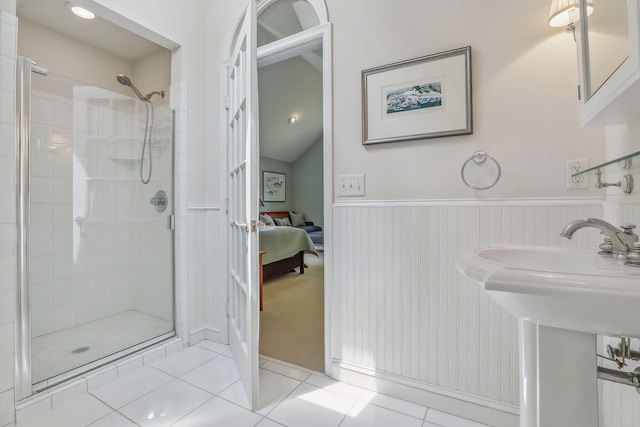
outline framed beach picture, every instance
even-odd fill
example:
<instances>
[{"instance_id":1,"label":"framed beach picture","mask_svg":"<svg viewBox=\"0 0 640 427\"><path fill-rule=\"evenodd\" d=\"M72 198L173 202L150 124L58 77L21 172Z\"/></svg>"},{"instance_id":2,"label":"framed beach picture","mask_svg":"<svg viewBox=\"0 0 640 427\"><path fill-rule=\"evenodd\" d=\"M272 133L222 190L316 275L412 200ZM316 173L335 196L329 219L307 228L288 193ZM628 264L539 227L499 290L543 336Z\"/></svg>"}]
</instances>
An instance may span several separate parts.
<instances>
[{"instance_id":1,"label":"framed beach picture","mask_svg":"<svg viewBox=\"0 0 640 427\"><path fill-rule=\"evenodd\" d=\"M268 202L282 202L286 201L286 175L282 173L263 171L262 181L263 187L263 201Z\"/></svg>"},{"instance_id":2,"label":"framed beach picture","mask_svg":"<svg viewBox=\"0 0 640 427\"><path fill-rule=\"evenodd\" d=\"M471 47L465 47L362 71L363 145L470 134L472 133Z\"/></svg>"}]
</instances>

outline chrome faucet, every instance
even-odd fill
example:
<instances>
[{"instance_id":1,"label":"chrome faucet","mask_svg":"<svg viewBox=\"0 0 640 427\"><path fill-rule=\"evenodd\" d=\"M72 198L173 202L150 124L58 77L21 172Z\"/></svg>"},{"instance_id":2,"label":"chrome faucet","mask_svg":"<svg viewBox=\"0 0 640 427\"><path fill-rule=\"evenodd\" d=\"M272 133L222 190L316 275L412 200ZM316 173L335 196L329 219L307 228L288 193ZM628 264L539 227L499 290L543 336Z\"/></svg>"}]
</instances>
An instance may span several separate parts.
<instances>
[{"instance_id":1,"label":"chrome faucet","mask_svg":"<svg viewBox=\"0 0 640 427\"><path fill-rule=\"evenodd\" d=\"M574 233L579 229L587 227L597 228L603 234L611 239L611 243L613 247L613 255L623 255L629 252L633 243L639 240L638 236L632 231L636 226L632 224L625 224L620 227L624 230L619 229L607 222L596 218L581 218L573 221L564 227L560 235L570 240Z\"/></svg>"}]
</instances>

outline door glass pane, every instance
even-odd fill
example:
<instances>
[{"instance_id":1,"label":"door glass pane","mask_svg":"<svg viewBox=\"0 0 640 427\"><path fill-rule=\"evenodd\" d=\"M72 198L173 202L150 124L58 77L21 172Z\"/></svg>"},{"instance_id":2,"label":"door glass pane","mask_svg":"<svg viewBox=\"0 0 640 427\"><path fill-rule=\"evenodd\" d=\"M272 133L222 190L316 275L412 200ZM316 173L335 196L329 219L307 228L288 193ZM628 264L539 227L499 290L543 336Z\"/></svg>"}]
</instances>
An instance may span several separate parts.
<instances>
[{"instance_id":1,"label":"door glass pane","mask_svg":"<svg viewBox=\"0 0 640 427\"><path fill-rule=\"evenodd\" d=\"M257 45L259 47L292 35L315 27L319 25L319 19L313 7L307 1L301 0L278 0L267 7L259 14L257 22Z\"/></svg>"},{"instance_id":2,"label":"door glass pane","mask_svg":"<svg viewBox=\"0 0 640 427\"><path fill-rule=\"evenodd\" d=\"M167 107L151 105L129 97L49 73L47 77L33 74L31 129L29 144L29 218L30 224L28 285L31 308L32 343L32 380L34 384L127 349L154 338L174 332L173 275L173 233L168 227L168 217L173 211L172 111ZM166 193L166 209L160 213L150 201L160 189ZM145 185L141 181L150 177L149 183Z\"/></svg>"}]
</instances>

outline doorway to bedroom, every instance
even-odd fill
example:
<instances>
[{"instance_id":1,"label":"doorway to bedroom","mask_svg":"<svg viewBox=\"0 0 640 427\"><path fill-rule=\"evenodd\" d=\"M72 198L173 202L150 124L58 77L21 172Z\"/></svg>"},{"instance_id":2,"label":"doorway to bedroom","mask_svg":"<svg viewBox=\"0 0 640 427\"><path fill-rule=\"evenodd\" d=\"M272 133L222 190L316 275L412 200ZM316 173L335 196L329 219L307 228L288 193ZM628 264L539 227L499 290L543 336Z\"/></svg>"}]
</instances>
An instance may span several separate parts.
<instances>
[{"instance_id":1,"label":"doorway to bedroom","mask_svg":"<svg viewBox=\"0 0 640 427\"><path fill-rule=\"evenodd\" d=\"M317 16L314 22L300 2L277 1L258 15L259 179L261 221L270 224L259 233L262 278L261 282L262 296L259 347L260 355L279 360L316 371L325 372L324 263L325 201L324 197L323 72L323 38L294 44L274 55L260 56L260 49L290 35L293 28L300 32L318 26ZM291 237L273 237L269 234L284 231L277 227L297 228Z\"/></svg>"}]
</instances>

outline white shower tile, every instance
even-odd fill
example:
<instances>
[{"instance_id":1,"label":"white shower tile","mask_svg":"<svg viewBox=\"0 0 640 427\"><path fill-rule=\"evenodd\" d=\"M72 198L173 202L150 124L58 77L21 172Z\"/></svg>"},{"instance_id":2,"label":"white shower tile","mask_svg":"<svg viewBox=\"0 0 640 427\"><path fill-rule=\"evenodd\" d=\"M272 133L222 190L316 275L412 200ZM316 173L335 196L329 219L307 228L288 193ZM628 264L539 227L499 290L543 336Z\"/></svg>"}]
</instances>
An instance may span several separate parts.
<instances>
[{"instance_id":1,"label":"white shower tile","mask_svg":"<svg viewBox=\"0 0 640 427\"><path fill-rule=\"evenodd\" d=\"M14 228L15 228L13 224L0 224L0 258L5 257L12 257L14 254Z\"/></svg>"},{"instance_id":2,"label":"white shower tile","mask_svg":"<svg viewBox=\"0 0 640 427\"><path fill-rule=\"evenodd\" d=\"M0 89L11 91L15 90L15 62L12 58L5 56L0 56Z\"/></svg>"},{"instance_id":3,"label":"white shower tile","mask_svg":"<svg viewBox=\"0 0 640 427\"><path fill-rule=\"evenodd\" d=\"M30 283L35 284L53 281L54 258L51 256L39 256L37 257L32 257L30 260L31 264L30 271L31 274L30 279ZM2 227L0 224L0 228Z\"/></svg>"},{"instance_id":4,"label":"white shower tile","mask_svg":"<svg viewBox=\"0 0 640 427\"><path fill-rule=\"evenodd\" d=\"M0 290L14 290L14 285L15 259L10 256L0 256ZM0 240L2 237L0 235Z\"/></svg>"},{"instance_id":5,"label":"white shower tile","mask_svg":"<svg viewBox=\"0 0 640 427\"><path fill-rule=\"evenodd\" d=\"M16 17L4 12L0 12L2 25L0 25L0 55L6 56L11 58L15 58L17 45L16 43L17 37L17 19Z\"/></svg>"},{"instance_id":6,"label":"white shower tile","mask_svg":"<svg viewBox=\"0 0 640 427\"><path fill-rule=\"evenodd\" d=\"M15 96L13 92L8 90L0 90L0 123L11 124L14 120L15 114L14 109L15 111Z\"/></svg>"},{"instance_id":7,"label":"white shower tile","mask_svg":"<svg viewBox=\"0 0 640 427\"><path fill-rule=\"evenodd\" d=\"M5 392L0 393L0 425L4 426L15 421L14 410L15 402L14 393L13 389Z\"/></svg>"},{"instance_id":8,"label":"white shower tile","mask_svg":"<svg viewBox=\"0 0 640 427\"><path fill-rule=\"evenodd\" d=\"M9 323L14 321L14 308L15 304L14 295L15 295L13 290L0 290L0 324L4 324Z\"/></svg>"},{"instance_id":9,"label":"white shower tile","mask_svg":"<svg viewBox=\"0 0 640 427\"><path fill-rule=\"evenodd\" d=\"M14 176L15 174L15 170L14 163L15 165L15 160L9 157L0 157L0 190L14 190L15 186Z\"/></svg>"},{"instance_id":10,"label":"white shower tile","mask_svg":"<svg viewBox=\"0 0 640 427\"><path fill-rule=\"evenodd\" d=\"M30 252L30 256L36 257L47 256L52 256L54 252L53 250L54 246L54 231L51 229L42 229L44 228L37 229L35 228L30 230L30 243L29 248Z\"/></svg>"},{"instance_id":11,"label":"white shower tile","mask_svg":"<svg viewBox=\"0 0 640 427\"><path fill-rule=\"evenodd\" d=\"M0 324L0 357L12 357L14 348L14 327L13 323L8 323L6 324Z\"/></svg>"},{"instance_id":12,"label":"white shower tile","mask_svg":"<svg viewBox=\"0 0 640 427\"><path fill-rule=\"evenodd\" d=\"M5 123L0 123L0 157L14 158L15 154L15 144L14 140L15 132L15 128L11 124Z\"/></svg>"},{"instance_id":13,"label":"white shower tile","mask_svg":"<svg viewBox=\"0 0 640 427\"><path fill-rule=\"evenodd\" d=\"M15 204L10 201L15 200L15 190L0 190L0 201L2 201L0 204L0 223L9 224L15 223Z\"/></svg>"},{"instance_id":14,"label":"white shower tile","mask_svg":"<svg viewBox=\"0 0 640 427\"><path fill-rule=\"evenodd\" d=\"M7 391L13 388L14 384L13 382L14 374L14 367L13 369L14 360L13 356L5 356L0 358L0 393Z\"/></svg>"}]
</instances>

